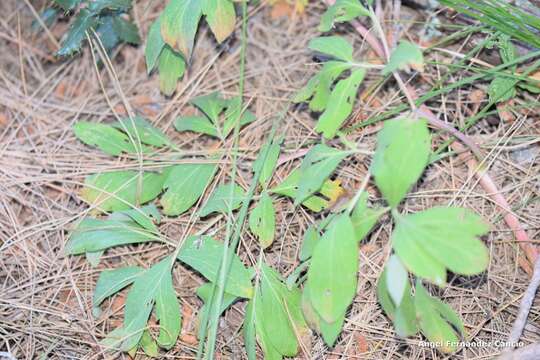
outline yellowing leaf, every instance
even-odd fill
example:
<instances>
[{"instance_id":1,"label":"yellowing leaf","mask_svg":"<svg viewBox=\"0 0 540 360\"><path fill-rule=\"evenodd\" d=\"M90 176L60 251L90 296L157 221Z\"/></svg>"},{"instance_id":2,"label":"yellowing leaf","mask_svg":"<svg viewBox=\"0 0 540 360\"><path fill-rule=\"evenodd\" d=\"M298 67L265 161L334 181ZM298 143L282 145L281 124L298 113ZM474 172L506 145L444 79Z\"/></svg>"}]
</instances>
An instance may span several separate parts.
<instances>
[{"instance_id":1,"label":"yellowing leaf","mask_svg":"<svg viewBox=\"0 0 540 360\"><path fill-rule=\"evenodd\" d=\"M196 33L199 21L202 15L202 0L170 0L163 12L161 19L161 33L164 40L171 48L179 51L183 55L185 59L189 59L190 57L194 42L194 38Z\"/></svg>"},{"instance_id":2,"label":"yellowing leaf","mask_svg":"<svg viewBox=\"0 0 540 360\"><path fill-rule=\"evenodd\" d=\"M341 161L348 155L348 153L328 146L323 144L318 144L308 151L299 169L300 173L300 177L298 183L298 187L295 196L295 204L300 204L321 188L328 176L332 174Z\"/></svg>"},{"instance_id":3,"label":"yellowing leaf","mask_svg":"<svg viewBox=\"0 0 540 360\"><path fill-rule=\"evenodd\" d=\"M184 74L186 64L182 56L170 47L165 45L159 56L158 71L159 71L160 91L167 96L172 95L176 89L177 82Z\"/></svg>"},{"instance_id":4,"label":"yellowing leaf","mask_svg":"<svg viewBox=\"0 0 540 360\"><path fill-rule=\"evenodd\" d=\"M236 18L234 6L232 2L228 0L201 0L203 4L202 6L202 10L211 29L219 43L223 42L234 30Z\"/></svg>"}]
</instances>

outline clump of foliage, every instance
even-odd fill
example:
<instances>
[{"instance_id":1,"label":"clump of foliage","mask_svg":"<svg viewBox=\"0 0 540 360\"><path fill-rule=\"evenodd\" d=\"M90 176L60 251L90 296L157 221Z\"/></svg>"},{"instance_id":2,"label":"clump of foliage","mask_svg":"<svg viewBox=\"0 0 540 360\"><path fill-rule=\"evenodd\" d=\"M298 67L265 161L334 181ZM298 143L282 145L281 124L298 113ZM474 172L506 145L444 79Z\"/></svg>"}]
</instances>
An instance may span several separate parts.
<instances>
[{"instance_id":1,"label":"clump of foliage","mask_svg":"<svg viewBox=\"0 0 540 360\"><path fill-rule=\"evenodd\" d=\"M199 312L201 328L198 333L201 345L211 349L216 338L207 334L219 316L235 302L247 301L243 331L248 358L255 359L257 342L268 359L297 355L303 338L317 332L331 348L339 336L349 307L356 296L359 264L359 245L386 213L392 220L391 252L377 284L379 302L400 337L406 337L421 333L445 352L456 351L458 339L466 337L464 325L451 307L431 295L425 285L445 287L448 271L464 275L480 274L488 267L488 250L480 238L489 228L472 210L456 207L433 207L413 214L400 208L428 166L431 155L431 137L426 121L412 110L385 122L377 137L377 147L364 183L348 203L337 207L319 222L311 225L304 234L299 267L286 279L265 260L265 249L271 248L276 236L275 197L283 196L313 212L321 212L332 207L343 192L339 182L329 180L341 163L359 152L355 145L348 142L340 130L352 113L357 92L369 70L385 77L402 70L423 68L423 54L415 44L403 41L394 49L385 65L375 65L355 59L353 46L340 36L324 36L312 40L309 47L327 58L320 70L294 98L294 102L308 102L310 109L320 114L315 130L328 140L340 137L342 145L330 145L321 141L310 148L299 166L277 185L274 176L281 150L281 139L275 136L275 127L253 164L253 182L247 191L230 176L224 183L214 184L219 159L212 157L187 159L178 165L164 166L152 162L152 169L115 171L91 175L86 178L81 197L92 206L95 217L82 220L74 229L66 246L67 254L84 254L95 266L103 252L112 247L158 241L171 248L165 259L147 267L125 267L101 272L94 294L94 311L99 314L99 305L107 298L129 286L122 326L111 332L101 343L107 348L130 352L140 349L151 356L157 356L160 348L169 349L175 344L181 327L180 303L172 285L171 271L177 262L188 266L208 280L196 292L205 304ZM172 0L152 27L146 51L150 70L166 56L182 64L190 57L198 22L204 14L218 40L223 40L233 29L234 21L223 22L235 15L231 1ZM175 148L166 135L142 118L134 117L107 124L77 122L73 131L81 141L112 156L149 155L161 148ZM175 119L177 131L188 131L223 140L238 136L238 130L255 120L255 116L242 106L241 96L225 100L217 92L191 99L201 114ZM194 208L192 219L205 219L238 211L234 231L227 231L224 243L202 233L188 236L173 244L159 232L160 213L175 217ZM368 17L376 28L380 26L372 8L354 0L337 0L322 17L320 30L327 33L337 22L347 22L362 16ZM243 222L249 206L248 229L259 240L260 256L256 263L246 266L235 252L235 243L228 241L243 231ZM372 178L382 197L380 205L373 205L364 186ZM172 89L179 73L170 74L160 69L160 76L167 74L167 89ZM147 323L153 311L159 323L159 332L150 331ZM204 194L212 185L216 185L209 195Z\"/></svg>"},{"instance_id":2,"label":"clump of foliage","mask_svg":"<svg viewBox=\"0 0 540 360\"><path fill-rule=\"evenodd\" d=\"M69 30L65 35L62 41L62 46L57 53L58 56L68 56L80 51L83 44L86 39L87 35L94 34L98 37L104 49L109 52L122 42L137 45L141 42L136 25L130 21L126 19L126 14L131 7L131 0L53 0L54 6L45 10L42 17L46 23L50 23L63 13L68 14L73 14L74 18L72 22Z\"/></svg>"}]
</instances>

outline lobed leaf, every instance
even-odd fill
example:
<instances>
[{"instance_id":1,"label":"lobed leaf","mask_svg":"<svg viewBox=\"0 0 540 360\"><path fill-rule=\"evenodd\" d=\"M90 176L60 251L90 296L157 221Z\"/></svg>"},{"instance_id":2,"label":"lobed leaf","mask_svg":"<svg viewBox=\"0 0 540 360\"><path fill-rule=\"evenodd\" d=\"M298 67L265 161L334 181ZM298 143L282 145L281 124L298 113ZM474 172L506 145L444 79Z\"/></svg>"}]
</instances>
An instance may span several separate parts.
<instances>
[{"instance_id":1,"label":"lobed leaf","mask_svg":"<svg viewBox=\"0 0 540 360\"><path fill-rule=\"evenodd\" d=\"M336 0L333 5L329 6L325 13L321 17L321 21L319 27L319 31L324 32L330 31L333 27L335 23L347 22L352 20L360 16L369 16L370 14L368 10L362 5L360 1L356 0Z\"/></svg>"},{"instance_id":2,"label":"lobed leaf","mask_svg":"<svg viewBox=\"0 0 540 360\"><path fill-rule=\"evenodd\" d=\"M70 27L66 37L65 38L62 43L62 47L56 52L57 56L68 56L80 50L83 41L85 40L87 31L93 28L98 24L98 20L94 13L86 9L81 9Z\"/></svg>"},{"instance_id":3,"label":"lobed leaf","mask_svg":"<svg viewBox=\"0 0 540 360\"><path fill-rule=\"evenodd\" d=\"M309 104L309 108L313 111L319 112L324 110L326 108L331 92L331 88L335 80L346 70L351 68L350 64L339 61L328 61L323 66L319 73L317 74L308 81L307 85L298 92L293 99L293 102L297 103L304 102L310 99Z\"/></svg>"},{"instance_id":4,"label":"lobed leaf","mask_svg":"<svg viewBox=\"0 0 540 360\"><path fill-rule=\"evenodd\" d=\"M310 41L308 46L310 49L332 57L338 60L346 62L353 62L353 46L342 37L338 36L326 36L324 37L319 37L315 38Z\"/></svg>"},{"instance_id":5,"label":"lobed leaf","mask_svg":"<svg viewBox=\"0 0 540 360\"><path fill-rule=\"evenodd\" d=\"M382 71L382 75L387 75L397 70L402 69L406 69L410 66L419 71L423 71L424 61L422 52L417 45L407 41L402 40L397 47L392 53L388 62Z\"/></svg>"},{"instance_id":6,"label":"lobed leaf","mask_svg":"<svg viewBox=\"0 0 540 360\"><path fill-rule=\"evenodd\" d=\"M392 235L392 243L395 251L407 269L416 275L429 280L438 285L444 284L446 277L446 269L458 274L469 275L478 274L486 269L489 261L488 249L478 237L488 232L488 226L482 221L480 217L469 210L462 208L435 207L419 213L396 217L396 227Z\"/></svg>"}]
</instances>

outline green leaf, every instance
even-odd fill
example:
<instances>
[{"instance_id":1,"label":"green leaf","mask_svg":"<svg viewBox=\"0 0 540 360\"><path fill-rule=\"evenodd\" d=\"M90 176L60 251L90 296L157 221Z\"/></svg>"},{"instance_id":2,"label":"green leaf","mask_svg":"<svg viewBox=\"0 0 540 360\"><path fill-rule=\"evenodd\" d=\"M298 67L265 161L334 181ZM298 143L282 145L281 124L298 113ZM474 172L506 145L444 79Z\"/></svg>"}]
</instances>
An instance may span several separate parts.
<instances>
[{"instance_id":1,"label":"green leaf","mask_svg":"<svg viewBox=\"0 0 540 360\"><path fill-rule=\"evenodd\" d=\"M159 58L162 51L165 46L165 43L161 35L161 17L156 20L151 25L148 33L147 38L145 49L145 57L147 68L147 73L150 74L157 64Z\"/></svg>"},{"instance_id":2,"label":"green leaf","mask_svg":"<svg viewBox=\"0 0 540 360\"><path fill-rule=\"evenodd\" d=\"M333 5L329 6L325 13L321 17L321 21L319 27L319 31L324 32L331 30L335 23L346 22L350 21L360 16L369 16L370 14L368 10L357 0L337 0Z\"/></svg>"},{"instance_id":3,"label":"green leaf","mask_svg":"<svg viewBox=\"0 0 540 360\"><path fill-rule=\"evenodd\" d=\"M158 357L159 355L159 349L156 342L154 340L150 334L149 330L145 330L142 335L140 340L139 345L147 356L152 357Z\"/></svg>"},{"instance_id":4,"label":"green leaf","mask_svg":"<svg viewBox=\"0 0 540 360\"><path fill-rule=\"evenodd\" d=\"M90 175L85 180L85 186L81 192L81 198L88 203L104 212L128 209L150 201L157 197L161 191L163 183L163 175L151 172L144 172L141 179L140 173L136 171L116 171L106 173Z\"/></svg>"},{"instance_id":5,"label":"green leaf","mask_svg":"<svg viewBox=\"0 0 540 360\"><path fill-rule=\"evenodd\" d=\"M117 36L124 42L137 45L140 44L141 40L138 31L137 26L133 23L124 19L120 16L113 16L113 27Z\"/></svg>"},{"instance_id":6,"label":"green leaf","mask_svg":"<svg viewBox=\"0 0 540 360\"><path fill-rule=\"evenodd\" d=\"M331 323L327 322L316 312L311 301L310 295L309 284L306 282L302 296L301 308L306 321L312 329L319 333L321 333L325 342L329 347L333 347L340 333L344 323L346 312L340 315L336 321Z\"/></svg>"},{"instance_id":7,"label":"green leaf","mask_svg":"<svg viewBox=\"0 0 540 360\"><path fill-rule=\"evenodd\" d=\"M171 0L165 8L162 15L161 26L161 33L164 40L170 47L180 52L188 60L190 57L194 42L194 38L197 30L198 24L202 15L202 0Z\"/></svg>"},{"instance_id":8,"label":"green leaf","mask_svg":"<svg viewBox=\"0 0 540 360\"><path fill-rule=\"evenodd\" d=\"M488 249L478 237L488 232L488 227L479 216L469 210L460 208L435 207L419 213L403 216L397 216L396 221L396 227L392 235L392 243L395 251L407 269L416 275L431 281L438 285L444 284L446 277L446 268L457 274L472 275L480 273L486 269L489 261Z\"/></svg>"},{"instance_id":9,"label":"green leaf","mask_svg":"<svg viewBox=\"0 0 540 360\"><path fill-rule=\"evenodd\" d=\"M431 146L431 137L425 119L408 119L404 118L386 121L382 129L377 136L377 145L371 168L377 186L391 207L396 207L402 200L413 185L417 182L428 163Z\"/></svg>"},{"instance_id":10,"label":"green leaf","mask_svg":"<svg viewBox=\"0 0 540 360\"><path fill-rule=\"evenodd\" d=\"M108 217L112 220L127 221L135 221L139 225L148 230L156 234L158 233L158 229L155 223L159 224L161 220L161 216L157 208L154 204L152 204L139 208L135 208L127 210L114 212Z\"/></svg>"},{"instance_id":11,"label":"green leaf","mask_svg":"<svg viewBox=\"0 0 540 360\"><path fill-rule=\"evenodd\" d=\"M65 253L74 255L102 250L112 247L127 244L131 244L154 241L160 240L155 234L146 230L133 221L125 221L106 219L96 219L88 218L83 220L71 234L68 242L65 247Z\"/></svg>"},{"instance_id":12,"label":"green leaf","mask_svg":"<svg viewBox=\"0 0 540 360\"><path fill-rule=\"evenodd\" d=\"M109 53L119 44L120 40L113 26L115 17L111 15L112 16L100 16L99 18L100 22L96 30L97 34L102 45L106 52Z\"/></svg>"},{"instance_id":13,"label":"green leaf","mask_svg":"<svg viewBox=\"0 0 540 360\"><path fill-rule=\"evenodd\" d=\"M204 217L216 212L220 212L226 214L231 210L235 210L239 208L245 196L244 190L238 185L234 183L226 183L228 184L219 185L210 196L204 206L200 209L199 214L200 217Z\"/></svg>"},{"instance_id":14,"label":"green leaf","mask_svg":"<svg viewBox=\"0 0 540 360\"><path fill-rule=\"evenodd\" d=\"M116 293L134 282L136 278L142 274L145 270L136 266L130 266L112 270L104 270L100 275L95 288L93 298L93 307L98 308L103 301L108 297Z\"/></svg>"},{"instance_id":15,"label":"green leaf","mask_svg":"<svg viewBox=\"0 0 540 360\"><path fill-rule=\"evenodd\" d=\"M436 344L441 351L448 353L456 351L458 347L457 345L459 340L454 330L441 316L435 303L433 298L430 296L422 285L420 280L417 280L416 286L415 303L416 313L421 331L428 339L430 341Z\"/></svg>"},{"instance_id":16,"label":"green leaf","mask_svg":"<svg viewBox=\"0 0 540 360\"><path fill-rule=\"evenodd\" d=\"M331 201L327 200L332 198L337 193L342 191L338 181L326 180L323 184L321 188L316 191L323 196L316 195L312 195L302 202L302 205L315 212L319 212L331 206ZM296 194L301 175L300 169L295 169L279 184L270 190L269 192L294 198Z\"/></svg>"},{"instance_id":17,"label":"green leaf","mask_svg":"<svg viewBox=\"0 0 540 360\"><path fill-rule=\"evenodd\" d=\"M255 313L255 325L257 337L259 343L263 351L265 360L282 360L282 354L272 345L271 340L272 336L268 334L265 328L266 325L263 310L262 302L258 300L254 303ZM259 297L257 295L257 300Z\"/></svg>"},{"instance_id":18,"label":"green leaf","mask_svg":"<svg viewBox=\"0 0 540 360\"><path fill-rule=\"evenodd\" d=\"M181 330L181 320L180 305L174 289L171 275L169 271L163 278L160 285L156 291L155 298L155 303L156 317L159 321L160 329L157 341L159 346L165 349L169 349L174 346Z\"/></svg>"},{"instance_id":19,"label":"green leaf","mask_svg":"<svg viewBox=\"0 0 540 360\"><path fill-rule=\"evenodd\" d=\"M297 103L304 102L310 99L309 108L313 111L319 112L324 110L326 108L331 92L331 88L334 82L344 71L349 69L352 65L339 61L328 61L323 66L319 73L314 76L308 81L307 85L298 92L293 99L293 102Z\"/></svg>"},{"instance_id":20,"label":"green leaf","mask_svg":"<svg viewBox=\"0 0 540 360\"><path fill-rule=\"evenodd\" d=\"M131 6L132 0L93 0L88 4L88 8L94 13L98 13L104 10L127 11Z\"/></svg>"},{"instance_id":21,"label":"green leaf","mask_svg":"<svg viewBox=\"0 0 540 360\"><path fill-rule=\"evenodd\" d=\"M223 136L226 137L234 130L236 123L239 118L239 123L240 127L248 124L256 120L255 115L250 111L243 108L240 97L238 96L225 101L227 107L224 115L225 119L223 125Z\"/></svg>"},{"instance_id":22,"label":"green leaf","mask_svg":"<svg viewBox=\"0 0 540 360\"><path fill-rule=\"evenodd\" d=\"M265 143L261 149L257 158L253 164L253 169L254 173L260 169L259 183L265 190L272 178L280 154L281 148L281 143L282 139L269 139L269 141ZM266 152L267 153L266 160L262 157Z\"/></svg>"},{"instance_id":23,"label":"green leaf","mask_svg":"<svg viewBox=\"0 0 540 360\"><path fill-rule=\"evenodd\" d=\"M517 93L516 86L519 81L512 78L503 76L500 76L493 79L490 84L487 91L489 98L490 102L494 103L498 103L507 101L515 97Z\"/></svg>"},{"instance_id":24,"label":"green leaf","mask_svg":"<svg viewBox=\"0 0 540 360\"><path fill-rule=\"evenodd\" d=\"M309 150L304 159L299 169L300 173L300 178L298 182L298 188L295 195L295 205L302 203L310 196L320 189L327 178L332 174L339 164L349 153L328 146L323 144L318 144Z\"/></svg>"},{"instance_id":25,"label":"green leaf","mask_svg":"<svg viewBox=\"0 0 540 360\"><path fill-rule=\"evenodd\" d=\"M307 283L310 290L310 296L314 309L326 322L331 323L337 321L351 303L356 293L358 262L358 249L353 226L349 217L345 215L339 215L332 221L314 249L308 274Z\"/></svg>"},{"instance_id":26,"label":"green leaf","mask_svg":"<svg viewBox=\"0 0 540 360\"><path fill-rule=\"evenodd\" d=\"M81 9L76 17L67 34L67 35L63 41L62 46L57 52L56 55L61 57L64 56L68 56L80 50L82 43L86 37L86 32L98 24L98 19L94 15L94 13L86 9Z\"/></svg>"},{"instance_id":27,"label":"green leaf","mask_svg":"<svg viewBox=\"0 0 540 360\"><path fill-rule=\"evenodd\" d=\"M393 321L396 332L400 337L405 337L415 335L418 330L416 320L416 316L413 298L411 294L411 287L408 281L405 283L405 287L399 306L394 303L389 292L389 286L387 282L390 276L388 274L388 270L387 266L381 275L377 284L377 296L380 303L388 317Z\"/></svg>"},{"instance_id":28,"label":"green leaf","mask_svg":"<svg viewBox=\"0 0 540 360\"><path fill-rule=\"evenodd\" d=\"M155 127L145 119L139 116L136 116L132 118L125 118L112 124L112 126L127 133L133 138L136 143L140 140L142 143L159 147L165 146L171 144L171 142L163 132Z\"/></svg>"},{"instance_id":29,"label":"green leaf","mask_svg":"<svg viewBox=\"0 0 540 360\"><path fill-rule=\"evenodd\" d=\"M104 250L97 250L99 251L95 251L87 252L85 254L86 259L90 264L93 269L94 268L98 266L100 262L102 256L104 252Z\"/></svg>"},{"instance_id":30,"label":"green leaf","mask_svg":"<svg viewBox=\"0 0 540 360\"><path fill-rule=\"evenodd\" d=\"M353 62L353 48L351 44L346 40L342 37L338 36L327 36L325 37L319 37L315 38L310 41L308 46L310 49L346 62Z\"/></svg>"},{"instance_id":31,"label":"green leaf","mask_svg":"<svg viewBox=\"0 0 540 360\"><path fill-rule=\"evenodd\" d=\"M320 239L320 235L316 227L311 224L306 231L303 238L302 247L300 253L300 260L305 261L311 258L313 251L315 247L318 243Z\"/></svg>"},{"instance_id":32,"label":"green leaf","mask_svg":"<svg viewBox=\"0 0 540 360\"><path fill-rule=\"evenodd\" d=\"M132 287L127 296L125 305L123 326L110 333L102 342L103 346L124 351L128 351L137 345L147 327L146 323L154 306L156 296L166 288L172 286L170 269L171 261L170 257L167 257L138 276L134 282ZM180 311L177 305L176 311ZM166 316L163 313L159 315Z\"/></svg>"},{"instance_id":33,"label":"green leaf","mask_svg":"<svg viewBox=\"0 0 540 360\"><path fill-rule=\"evenodd\" d=\"M365 77L366 71L365 69L355 69L348 78L338 81L335 87L332 91L329 97L326 109L320 117L315 130L317 132L322 133L325 138L329 139L333 138L352 111L358 88Z\"/></svg>"},{"instance_id":34,"label":"green leaf","mask_svg":"<svg viewBox=\"0 0 540 360\"><path fill-rule=\"evenodd\" d=\"M166 190L165 194L161 197L160 202L163 207L163 213L171 216L178 215L186 211L192 207L202 195L214 176L217 168L216 164L204 163L188 163L172 166L168 171L163 186Z\"/></svg>"},{"instance_id":35,"label":"green leaf","mask_svg":"<svg viewBox=\"0 0 540 360\"><path fill-rule=\"evenodd\" d=\"M248 360L257 360L256 351L256 340L255 317L255 302L257 301L257 297L255 295L248 303L245 310L245 316L243 324L243 333L244 345L246 352Z\"/></svg>"},{"instance_id":36,"label":"green leaf","mask_svg":"<svg viewBox=\"0 0 540 360\"><path fill-rule=\"evenodd\" d=\"M177 82L183 75L185 70L186 64L182 56L167 45L163 47L159 57L158 69L159 73L160 89L162 93L169 97L176 89Z\"/></svg>"},{"instance_id":37,"label":"green leaf","mask_svg":"<svg viewBox=\"0 0 540 360\"><path fill-rule=\"evenodd\" d=\"M359 242L367 236L377 222L381 215L385 213L387 209L381 208L372 208L368 207L367 201L368 197L368 193L364 192L361 196L352 213L351 214L351 219L355 231L355 235L358 242Z\"/></svg>"},{"instance_id":38,"label":"green leaf","mask_svg":"<svg viewBox=\"0 0 540 360\"><path fill-rule=\"evenodd\" d=\"M395 306L399 307L402 299L404 295L409 281L407 272L403 265L399 259L396 255L392 255L389 259L386 265L386 281L388 292Z\"/></svg>"},{"instance_id":39,"label":"green leaf","mask_svg":"<svg viewBox=\"0 0 540 360\"><path fill-rule=\"evenodd\" d=\"M47 27L51 27L58 19L62 15L60 10L56 8L52 7L47 7L39 14L39 18ZM42 29L40 21L36 19L31 22L31 28L33 32L37 32Z\"/></svg>"},{"instance_id":40,"label":"green leaf","mask_svg":"<svg viewBox=\"0 0 540 360\"><path fill-rule=\"evenodd\" d=\"M202 13L206 16L206 20L218 43L223 42L234 30L236 19L236 15L233 3L228 0L202 0Z\"/></svg>"},{"instance_id":41,"label":"green leaf","mask_svg":"<svg viewBox=\"0 0 540 360\"><path fill-rule=\"evenodd\" d=\"M320 331L326 344L330 347L334 346L335 342L339 336L343 327L345 321L345 317L346 313L341 314L335 322L329 323L325 321L321 317L320 326Z\"/></svg>"},{"instance_id":42,"label":"green leaf","mask_svg":"<svg viewBox=\"0 0 540 360\"><path fill-rule=\"evenodd\" d=\"M217 278L224 251L224 245L208 236L190 236L184 242L178 255L178 260L190 266L201 274L211 282L215 283ZM237 255L233 255L233 259L225 288L226 293L244 298L251 298L253 294L253 288L251 284L251 279L253 275L252 269L246 269L240 259Z\"/></svg>"},{"instance_id":43,"label":"green leaf","mask_svg":"<svg viewBox=\"0 0 540 360\"><path fill-rule=\"evenodd\" d=\"M178 131L190 131L198 133L206 134L212 136L219 137L219 134L214 124L205 116L186 116L184 117L178 117L175 121L175 129Z\"/></svg>"},{"instance_id":44,"label":"green leaf","mask_svg":"<svg viewBox=\"0 0 540 360\"><path fill-rule=\"evenodd\" d=\"M199 323L200 324L202 323L202 319L205 318L210 311L209 303L215 286L213 283L206 283L197 288L197 295L202 299L204 303L200 310L198 315ZM220 313L221 314L235 302L239 298L226 292L223 295ZM199 328L197 336L200 339L202 339L201 333L203 329Z\"/></svg>"},{"instance_id":45,"label":"green leaf","mask_svg":"<svg viewBox=\"0 0 540 360\"><path fill-rule=\"evenodd\" d=\"M282 282L278 274L272 269L263 263L261 269L261 278L260 299L258 300L261 304L263 318L262 322L266 333L271 335L269 341L273 347L279 351L282 355L289 356L296 356L298 349L298 342L289 318L289 313L284 301L289 291Z\"/></svg>"},{"instance_id":46,"label":"green leaf","mask_svg":"<svg viewBox=\"0 0 540 360\"><path fill-rule=\"evenodd\" d=\"M417 45L407 41L402 40L399 44L395 50L392 53L388 62L382 71L382 75L387 75L399 69L406 69L410 66L416 70L423 71L424 61L422 52Z\"/></svg>"},{"instance_id":47,"label":"green leaf","mask_svg":"<svg viewBox=\"0 0 540 360\"><path fill-rule=\"evenodd\" d=\"M54 0L54 4L55 3L65 10L71 10L80 5L82 1L83 0Z\"/></svg>"},{"instance_id":48,"label":"green leaf","mask_svg":"<svg viewBox=\"0 0 540 360\"><path fill-rule=\"evenodd\" d=\"M116 156L121 154L122 152L131 153L135 153L136 149L126 134L108 125L83 121L79 121L73 125L73 130L76 137L84 143L90 146L96 146L102 151L110 155Z\"/></svg>"},{"instance_id":49,"label":"green leaf","mask_svg":"<svg viewBox=\"0 0 540 360\"><path fill-rule=\"evenodd\" d=\"M275 230L275 210L273 206L272 200L268 194L265 191L261 196L257 205L251 212L249 218L249 227L251 232L256 235L262 248L264 249L270 246L274 240Z\"/></svg>"},{"instance_id":50,"label":"green leaf","mask_svg":"<svg viewBox=\"0 0 540 360\"><path fill-rule=\"evenodd\" d=\"M216 91L209 94L201 96L196 97L190 100L190 103L194 105L205 114L216 127L219 125L219 116L227 107L227 100L222 99L219 95L219 92Z\"/></svg>"}]
</instances>

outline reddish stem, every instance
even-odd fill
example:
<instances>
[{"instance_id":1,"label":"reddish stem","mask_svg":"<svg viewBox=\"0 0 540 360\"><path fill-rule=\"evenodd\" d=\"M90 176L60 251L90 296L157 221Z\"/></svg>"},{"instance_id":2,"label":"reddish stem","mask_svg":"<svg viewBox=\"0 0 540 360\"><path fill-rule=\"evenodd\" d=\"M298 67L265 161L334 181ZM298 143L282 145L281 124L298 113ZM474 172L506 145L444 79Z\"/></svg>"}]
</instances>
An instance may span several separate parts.
<instances>
[{"instance_id":1,"label":"reddish stem","mask_svg":"<svg viewBox=\"0 0 540 360\"><path fill-rule=\"evenodd\" d=\"M480 171L477 160L472 158L467 161L468 168L473 171L479 182L479 183L492 199L502 210L505 214L504 219L506 223L512 231L521 248L530 262L520 261L520 266L530 275L532 275L532 268L531 264L534 264L538 256L538 249L532 245L526 232L521 225L516 215L512 212L511 208L506 199L498 189L498 187L486 171ZM476 156L480 157L480 152L477 146L472 142L465 135L442 121L425 105L420 105L419 110L434 127L447 131L467 145ZM350 22L355 29L365 40L371 47L378 57L384 60L386 57L384 53L383 47L378 39L366 28L358 21ZM401 89L406 92L414 99L418 98L416 90L412 87L405 85ZM454 142L449 146L458 153L463 153L466 149L460 142ZM332 0L325 0L330 6L334 1Z\"/></svg>"}]
</instances>

